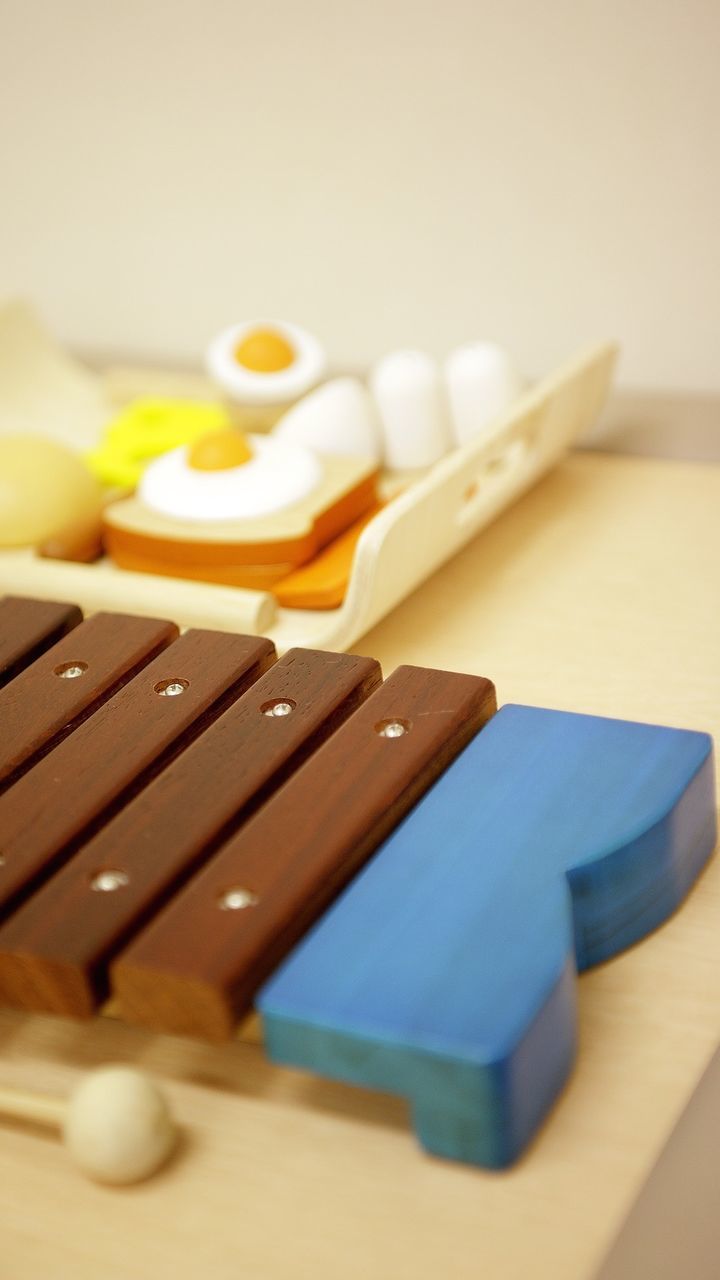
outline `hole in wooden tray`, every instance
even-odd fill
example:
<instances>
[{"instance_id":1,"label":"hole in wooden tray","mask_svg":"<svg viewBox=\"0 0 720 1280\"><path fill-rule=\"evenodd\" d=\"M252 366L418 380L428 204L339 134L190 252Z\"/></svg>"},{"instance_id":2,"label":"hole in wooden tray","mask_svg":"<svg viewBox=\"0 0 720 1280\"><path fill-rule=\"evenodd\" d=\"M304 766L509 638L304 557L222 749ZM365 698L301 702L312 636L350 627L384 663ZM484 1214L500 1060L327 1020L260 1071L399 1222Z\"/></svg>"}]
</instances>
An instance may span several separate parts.
<instances>
[{"instance_id":1,"label":"hole in wooden tray","mask_svg":"<svg viewBox=\"0 0 720 1280\"><path fill-rule=\"evenodd\" d=\"M510 441L502 451L488 459L484 469L486 475L495 476L505 472L517 465L529 448L529 443L526 439L521 437Z\"/></svg>"},{"instance_id":2,"label":"hole in wooden tray","mask_svg":"<svg viewBox=\"0 0 720 1280\"><path fill-rule=\"evenodd\" d=\"M461 504L456 517L459 524L471 520L482 511L486 499L495 487L520 465L532 446L532 437L522 436L511 440L500 450L488 458L476 476L466 484L461 496Z\"/></svg>"}]
</instances>

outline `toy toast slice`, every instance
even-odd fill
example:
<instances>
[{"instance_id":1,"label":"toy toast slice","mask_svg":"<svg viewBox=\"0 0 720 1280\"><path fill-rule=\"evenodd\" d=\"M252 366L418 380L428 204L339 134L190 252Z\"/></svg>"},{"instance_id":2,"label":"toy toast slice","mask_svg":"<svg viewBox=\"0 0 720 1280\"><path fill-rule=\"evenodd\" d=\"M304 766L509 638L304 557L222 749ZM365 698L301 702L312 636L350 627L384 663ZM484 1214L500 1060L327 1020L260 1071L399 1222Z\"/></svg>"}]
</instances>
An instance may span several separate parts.
<instances>
[{"instance_id":1,"label":"toy toast slice","mask_svg":"<svg viewBox=\"0 0 720 1280\"><path fill-rule=\"evenodd\" d=\"M104 540L109 556L123 568L234 585L267 588L313 557L317 552L373 506L376 500L377 466L372 460L330 456L320 459L321 473L319 483L309 495L278 511L248 518L201 520L167 515L152 509L138 496L112 504L104 514Z\"/></svg>"}]
</instances>

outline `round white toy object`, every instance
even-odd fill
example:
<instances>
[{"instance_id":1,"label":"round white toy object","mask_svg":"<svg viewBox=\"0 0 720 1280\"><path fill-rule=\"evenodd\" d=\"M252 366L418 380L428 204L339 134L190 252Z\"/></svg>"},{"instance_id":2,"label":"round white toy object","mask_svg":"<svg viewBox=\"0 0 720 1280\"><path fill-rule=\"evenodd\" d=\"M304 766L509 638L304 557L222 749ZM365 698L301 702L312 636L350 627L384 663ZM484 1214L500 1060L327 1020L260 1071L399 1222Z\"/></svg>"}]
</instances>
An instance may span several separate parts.
<instances>
[{"instance_id":1,"label":"round white toy object","mask_svg":"<svg viewBox=\"0 0 720 1280\"><path fill-rule=\"evenodd\" d=\"M141 480L137 495L148 508L166 516L190 520L207 521L263 517L283 509L309 496L320 484L323 473L322 464L311 450L285 441L263 436L248 436L251 457L240 465L206 469L192 465L197 448L184 446L165 454L147 467Z\"/></svg>"},{"instance_id":2,"label":"round white toy object","mask_svg":"<svg viewBox=\"0 0 720 1280\"><path fill-rule=\"evenodd\" d=\"M453 430L456 442L460 444L482 433L509 405L519 393L520 382L507 351L497 344L479 341L465 344L451 352L445 363L445 374L450 404Z\"/></svg>"},{"instance_id":3,"label":"round white toy object","mask_svg":"<svg viewBox=\"0 0 720 1280\"><path fill-rule=\"evenodd\" d=\"M377 412L368 391L359 379L347 376L328 381L307 395L283 415L273 431L275 439L304 446L322 454L367 457L380 462L382 451L380 427Z\"/></svg>"},{"instance_id":4,"label":"round white toy object","mask_svg":"<svg viewBox=\"0 0 720 1280\"><path fill-rule=\"evenodd\" d=\"M132 1069L119 1066L100 1069L87 1077L70 1098L63 1128L65 1142L72 1156L85 1173L98 1181L117 1184L129 1184L146 1178L165 1162L176 1145L177 1135L166 1101L154 1084L147 1077Z\"/></svg>"},{"instance_id":5,"label":"round white toy object","mask_svg":"<svg viewBox=\"0 0 720 1280\"><path fill-rule=\"evenodd\" d=\"M242 321L230 326L214 338L207 349L206 366L209 373L230 399L246 405L282 404L294 401L304 394L321 379L325 372L327 360L324 348L312 334L298 326L285 321Z\"/></svg>"},{"instance_id":6,"label":"round white toy object","mask_svg":"<svg viewBox=\"0 0 720 1280\"><path fill-rule=\"evenodd\" d=\"M452 441L446 394L438 366L430 356L418 351L399 351L388 355L378 362L371 373L370 388L380 414L386 465L395 470L416 469L432 465L450 449Z\"/></svg>"}]
</instances>

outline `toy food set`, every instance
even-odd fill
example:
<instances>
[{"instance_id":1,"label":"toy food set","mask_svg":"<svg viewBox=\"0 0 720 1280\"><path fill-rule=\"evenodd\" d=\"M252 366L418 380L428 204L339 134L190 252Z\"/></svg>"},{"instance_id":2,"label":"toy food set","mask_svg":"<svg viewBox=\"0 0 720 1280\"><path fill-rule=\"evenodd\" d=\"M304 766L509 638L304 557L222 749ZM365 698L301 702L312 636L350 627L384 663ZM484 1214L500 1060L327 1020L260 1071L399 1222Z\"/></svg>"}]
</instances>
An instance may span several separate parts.
<instances>
[{"instance_id":1,"label":"toy food set","mask_svg":"<svg viewBox=\"0 0 720 1280\"><path fill-rule=\"evenodd\" d=\"M343 649L370 628L554 464L573 440L591 425L607 394L616 352L606 345L593 349L534 386L524 388L509 353L495 343L470 341L440 361L420 351L395 351L381 357L366 377L329 376L323 344L297 325L269 319L236 323L211 340L205 360L213 381L203 383L201 398L148 395L116 406L103 397L101 382L57 350L28 313L16 307L0 314L0 372L9 369L7 403L0 388L0 591L78 599L87 609L120 608L153 613L158 593L181 624L268 633L281 649L296 643ZM69 427L74 412L79 422L75 449Z\"/></svg>"}]
</instances>

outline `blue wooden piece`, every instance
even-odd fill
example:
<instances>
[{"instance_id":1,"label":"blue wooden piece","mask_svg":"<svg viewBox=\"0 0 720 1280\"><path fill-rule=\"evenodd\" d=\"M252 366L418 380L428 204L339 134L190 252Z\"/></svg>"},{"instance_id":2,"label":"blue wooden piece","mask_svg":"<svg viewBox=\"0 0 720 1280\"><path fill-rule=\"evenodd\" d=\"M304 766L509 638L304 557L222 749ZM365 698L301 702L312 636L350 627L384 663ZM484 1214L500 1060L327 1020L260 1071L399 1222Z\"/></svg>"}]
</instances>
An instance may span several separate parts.
<instances>
[{"instance_id":1,"label":"blue wooden piece","mask_svg":"<svg viewBox=\"0 0 720 1280\"><path fill-rule=\"evenodd\" d=\"M496 714L380 848L376 855L263 989L259 1001L269 1053L274 1060L311 1069L321 1074L407 1096L419 1140L433 1154L485 1166L502 1167L516 1158L533 1135L571 1070L576 1038L575 970L600 962L643 937L675 910L712 852L716 838L711 739L705 734L508 704Z\"/></svg>"}]
</instances>

